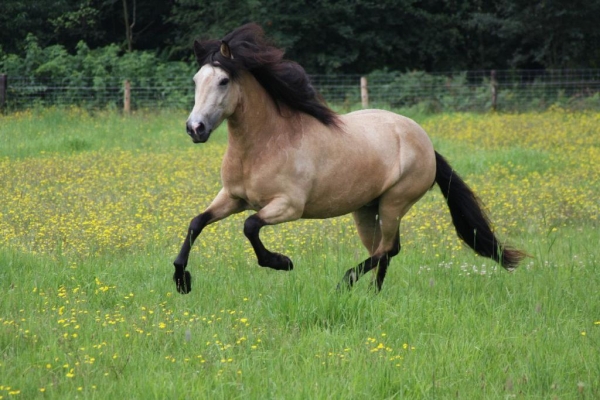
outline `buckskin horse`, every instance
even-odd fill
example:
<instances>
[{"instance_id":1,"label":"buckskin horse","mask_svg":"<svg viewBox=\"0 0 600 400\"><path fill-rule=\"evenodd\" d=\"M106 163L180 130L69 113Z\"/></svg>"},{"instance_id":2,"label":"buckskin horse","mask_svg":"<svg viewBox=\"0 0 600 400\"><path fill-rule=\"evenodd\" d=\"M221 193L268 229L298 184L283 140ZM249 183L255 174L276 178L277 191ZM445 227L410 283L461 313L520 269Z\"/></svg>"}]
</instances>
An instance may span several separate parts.
<instances>
[{"instance_id":1,"label":"buckskin horse","mask_svg":"<svg viewBox=\"0 0 600 400\"><path fill-rule=\"evenodd\" d=\"M526 254L504 245L497 238L477 197L440 154L435 151L426 132L413 120L385 110L363 110L340 115L328 108L311 84L308 75L299 64L283 59L284 51L271 44L257 24L248 24L235 29L221 40L195 41L194 50L200 68L195 75L195 104L186 123L187 132L194 143L204 143L223 121L227 120L228 144L221 168L222 188L205 211L192 219L181 249L175 261L174 282L179 293L188 293L191 289L191 274L186 270L191 247L204 227L239 212L250 210L257 211L245 220L243 231L253 247L260 266L288 272L294 265L288 256L269 251L262 243L259 234L262 227L304 218L323 219L352 213L360 238L370 256L346 272L340 285L351 288L363 274L375 269L374 285L380 291L391 259L400 252L399 222L409 210L436 182L446 199L458 236L479 255L493 259L508 270L514 269Z\"/></svg>"}]
</instances>

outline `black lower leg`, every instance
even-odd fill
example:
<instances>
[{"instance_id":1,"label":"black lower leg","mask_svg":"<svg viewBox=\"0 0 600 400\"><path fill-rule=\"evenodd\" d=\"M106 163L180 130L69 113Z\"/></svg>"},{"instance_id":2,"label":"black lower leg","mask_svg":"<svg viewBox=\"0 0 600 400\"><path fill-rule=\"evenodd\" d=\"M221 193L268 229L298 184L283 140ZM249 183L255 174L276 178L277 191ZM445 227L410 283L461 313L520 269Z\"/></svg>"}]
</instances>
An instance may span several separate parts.
<instances>
[{"instance_id":1,"label":"black lower leg","mask_svg":"<svg viewBox=\"0 0 600 400\"><path fill-rule=\"evenodd\" d=\"M264 267L268 267L277 270L283 270L288 271L293 269L293 263L289 258L281 254L272 252L266 249L259 237L259 232L261 228L267 224L259 217L256 214L251 216L245 221L244 228L244 233L250 242L255 252L259 265Z\"/></svg>"},{"instance_id":2,"label":"black lower leg","mask_svg":"<svg viewBox=\"0 0 600 400\"><path fill-rule=\"evenodd\" d=\"M390 258L395 256L400 252L401 248L401 246L399 232L397 232L392 249L388 252L388 254Z\"/></svg>"},{"instance_id":3,"label":"black lower leg","mask_svg":"<svg viewBox=\"0 0 600 400\"><path fill-rule=\"evenodd\" d=\"M392 257L398 254L401 248L399 237L399 232L395 239L392 249L382 256L373 255L355 267L348 270L338 285L338 289L343 285L348 288L351 288L358 280L361 277L368 272L377 267L376 284L378 292L380 291L386 274L389 263Z\"/></svg>"},{"instance_id":4,"label":"black lower leg","mask_svg":"<svg viewBox=\"0 0 600 400\"><path fill-rule=\"evenodd\" d=\"M386 275L388 267L392 257L396 256L400 252L401 246L399 239L399 234L397 234L394 244L391 250L382 258L377 270L377 274L375 280L376 287L377 291L381 291L382 285Z\"/></svg>"},{"instance_id":5,"label":"black lower leg","mask_svg":"<svg viewBox=\"0 0 600 400\"><path fill-rule=\"evenodd\" d=\"M378 266L376 273L375 283L377 291L381 291L382 285L385 278L391 257L386 254L381 260Z\"/></svg>"},{"instance_id":6,"label":"black lower leg","mask_svg":"<svg viewBox=\"0 0 600 400\"><path fill-rule=\"evenodd\" d=\"M191 292L191 275L186 269L191 248L194 242L203 229L208 223L212 217L211 212L206 212L201 214L200 214L192 220L189 226L187 234L180 251L174 263L175 271L173 278L178 292L184 294Z\"/></svg>"},{"instance_id":7,"label":"black lower leg","mask_svg":"<svg viewBox=\"0 0 600 400\"><path fill-rule=\"evenodd\" d=\"M349 289L365 274L377 266L381 260L381 256L371 256L355 267L348 269L341 281L338 285L338 289L344 286Z\"/></svg>"}]
</instances>

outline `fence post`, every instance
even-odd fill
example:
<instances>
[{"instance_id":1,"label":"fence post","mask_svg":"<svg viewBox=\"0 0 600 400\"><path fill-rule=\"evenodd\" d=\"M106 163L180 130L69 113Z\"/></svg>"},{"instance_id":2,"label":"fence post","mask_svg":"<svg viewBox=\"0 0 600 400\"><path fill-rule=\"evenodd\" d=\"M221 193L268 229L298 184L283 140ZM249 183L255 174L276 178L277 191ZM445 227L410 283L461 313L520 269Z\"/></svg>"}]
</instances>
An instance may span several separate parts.
<instances>
[{"instance_id":1,"label":"fence post","mask_svg":"<svg viewBox=\"0 0 600 400\"><path fill-rule=\"evenodd\" d=\"M131 87L130 82L129 80L125 80L124 85L124 113L126 114L130 114L131 108Z\"/></svg>"},{"instance_id":2,"label":"fence post","mask_svg":"<svg viewBox=\"0 0 600 400\"><path fill-rule=\"evenodd\" d=\"M363 75L360 79L361 99L362 104L362 108L365 109L369 107L369 102L368 89L367 78Z\"/></svg>"},{"instance_id":3,"label":"fence post","mask_svg":"<svg viewBox=\"0 0 600 400\"><path fill-rule=\"evenodd\" d=\"M5 74L1 74L0 77L0 110L2 110L5 106L6 102L7 84L7 75Z\"/></svg>"},{"instance_id":4,"label":"fence post","mask_svg":"<svg viewBox=\"0 0 600 400\"><path fill-rule=\"evenodd\" d=\"M496 70L491 70L491 75L490 80L491 84L492 104L492 110L495 112L497 108L497 88L498 84L496 78Z\"/></svg>"}]
</instances>

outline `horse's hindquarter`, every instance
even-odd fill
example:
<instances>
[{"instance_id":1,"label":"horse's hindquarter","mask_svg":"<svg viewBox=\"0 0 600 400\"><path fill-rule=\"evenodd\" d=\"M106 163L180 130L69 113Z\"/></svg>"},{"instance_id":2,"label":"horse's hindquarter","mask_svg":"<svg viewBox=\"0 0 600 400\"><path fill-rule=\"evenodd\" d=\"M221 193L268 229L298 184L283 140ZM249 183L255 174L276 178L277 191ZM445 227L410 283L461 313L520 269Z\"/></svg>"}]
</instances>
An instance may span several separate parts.
<instances>
[{"instance_id":1,"label":"horse's hindquarter","mask_svg":"<svg viewBox=\"0 0 600 400\"><path fill-rule=\"evenodd\" d=\"M303 218L319 218L343 215L353 211L378 198L390 188L395 187L402 191L402 195L415 201L423 195L433 183L435 175L435 157L430 139L418 124L409 119L387 111L377 110L364 110L341 116L343 132L323 132L320 137L311 135L308 148L317 167L309 196L303 214Z\"/></svg>"}]
</instances>

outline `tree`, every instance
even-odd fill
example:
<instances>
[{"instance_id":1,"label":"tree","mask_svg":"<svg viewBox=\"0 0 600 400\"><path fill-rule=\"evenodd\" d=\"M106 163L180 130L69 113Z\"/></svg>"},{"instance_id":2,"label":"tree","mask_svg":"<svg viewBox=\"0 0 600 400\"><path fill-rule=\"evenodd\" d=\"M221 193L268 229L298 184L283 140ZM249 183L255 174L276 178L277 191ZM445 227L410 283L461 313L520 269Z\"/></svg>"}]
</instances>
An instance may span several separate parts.
<instances>
[{"instance_id":1,"label":"tree","mask_svg":"<svg viewBox=\"0 0 600 400\"><path fill-rule=\"evenodd\" d=\"M330 72L353 73L368 73L376 69L442 71L472 69L600 67L600 32L597 21L600 10L600 0L459 0L129 0L1 0L0 5L0 52L24 55L27 35L35 36L41 48L56 44L62 45L70 53L75 52L77 44L82 40L92 49L117 44L122 51L153 50L164 59L192 61L192 41L197 38L218 38L245 22L258 22L277 45L286 48L288 58L298 61L312 74Z\"/></svg>"},{"instance_id":2,"label":"tree","mask_svg":"<svg viewBox=\"0 0 600 400\"><path fill-rule=\"evenodd\" d=\"M598 29L598 16L600 12L600 0L562 0L531 2L527 0L499 0L489 3L493 5L487 12L473 13L471 23L491 33L497 47L502 47L508 68L568 68L600 66L600 33Z\"/></svg>"},{"instance_id":3,"label":"tree","mask_svg":"<svg viewBox=\"0 0 600 400\"><path fill-rule=\"evenodd\" d=\"M67 0L39 0L31 2L26 2L19 0L1 0L0 5L0 43L4 51L11 53L23 53L25 40L28 34L32 34L38 38L43 46L45 46L56 42L57 36L47 21L51 19L58 18L61 14L71 9Z\"/></svg>"},{"instance_id":4,"label":"tree","mask_svg":"<svg viewBox=\"0 0 600 400\"><path fill-rule=\"evenodd\" d=\"M219 37L242 23L252 21L259 23L277 43L287 49L287 56L301 63L309 72L365 72L385 66L404 69L421 68L425 65L426 69L449 68L454 65L465 68L466 62L454 63L464 52L452 50L461 48L463 41L460 30L452 27L463 16L452 12L455 10L466 12L459 1L454 3L441 0L430 0L426 2L414 0L323 0L319 1L303 0L258 0L242 2L211 0L200 2L193 0L180 0L174 7L169 21L174 24L173 52L180 56L190 53L191 45L195 37Z\"/></svg>"},{"instance_id":5,"label":"tree","mask_svg":"<svg viewBox=\"0 0 600 400\"><path fill-rule=\"evenodd\" d=\"M260 22L260 1L212 0L199 1L195 0L178 0L174 5L170 15L167 20L173 27L168 41L170 57L180 59L192 59L192 46L195 39L204 39L221 37L231 30L244 23L252 21Z\"/></svg>"},{"instance_id":6,"label":"tree","mask_svg":"<svg viewBox=\"0 0 600 400\"><path fill-rule=\"evenodd\" d=\"M115 43L130 51L134 48L163 50L168 46L167 41L171 27L166 20L171 12L173 1L155 0L145 0L141 3L134 0L40 0L24 2L19 0L1 0L0 5L0 42L5 52L23 54L23 44L27 35L31 34L38 38L40 45L44 47L53 44L60 44L73 52L78 42L83 40L92 48L104 46Z\"/></svg>"}]
</instances>

